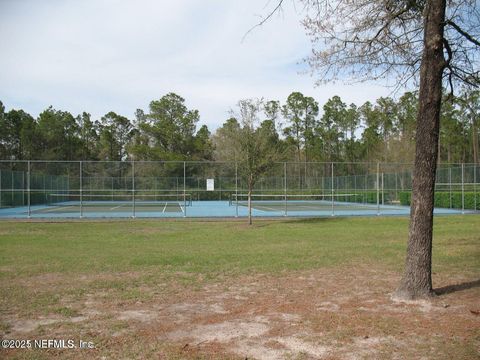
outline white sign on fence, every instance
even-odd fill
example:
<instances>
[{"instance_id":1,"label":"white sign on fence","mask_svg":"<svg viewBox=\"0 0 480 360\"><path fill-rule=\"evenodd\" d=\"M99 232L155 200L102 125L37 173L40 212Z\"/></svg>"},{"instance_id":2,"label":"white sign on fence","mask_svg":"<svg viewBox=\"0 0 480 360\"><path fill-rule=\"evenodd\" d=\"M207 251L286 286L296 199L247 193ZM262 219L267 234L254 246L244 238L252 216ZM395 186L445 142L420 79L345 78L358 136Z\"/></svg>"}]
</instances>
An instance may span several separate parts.
<instances>
[{"instance_id":1,"label":"white sign on fence","mask_svg":"<svg viewBox=\"0 0 480 360\"><path fill-rule=\"evenodd\" d=\"M207 191L214 191L214 179L207 179L206 182Z\"/></svg>"}]
</instances>

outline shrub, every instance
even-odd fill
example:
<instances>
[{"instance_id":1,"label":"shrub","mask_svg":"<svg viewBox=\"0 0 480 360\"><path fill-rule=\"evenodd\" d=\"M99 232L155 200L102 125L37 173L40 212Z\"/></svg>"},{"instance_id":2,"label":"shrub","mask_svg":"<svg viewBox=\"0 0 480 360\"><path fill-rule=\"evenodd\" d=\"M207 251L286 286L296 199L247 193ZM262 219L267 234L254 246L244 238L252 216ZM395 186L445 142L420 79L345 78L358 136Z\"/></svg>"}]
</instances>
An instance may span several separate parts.
<instances>
[{"instance_id":1,"label":"shrub","mask_svg":"<svg viewBox=\"0 0 480 360\"><path fill-rule=\"evenodd\" d=\"M457 192L435 192L434 206L439 208L443 208L462 209L462 192L455 191ZM464 209L472 209L480 210L480 193L470 192L464 192L463 199L464 197ZM401 205L409 206L411 203L411 192L399 192L400 201Z\"/></svg>"}]
</instances>

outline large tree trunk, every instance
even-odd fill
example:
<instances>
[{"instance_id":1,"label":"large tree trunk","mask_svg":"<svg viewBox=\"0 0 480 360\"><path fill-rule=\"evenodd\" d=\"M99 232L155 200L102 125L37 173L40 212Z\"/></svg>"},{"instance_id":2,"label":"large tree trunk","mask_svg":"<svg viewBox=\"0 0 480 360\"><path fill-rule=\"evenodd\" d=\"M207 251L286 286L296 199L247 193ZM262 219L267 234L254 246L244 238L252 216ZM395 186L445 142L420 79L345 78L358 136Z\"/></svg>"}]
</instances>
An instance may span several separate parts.
<instances>
[{"instance_id":1,"label":"large tree trunk","mask_svg":"<svg viewBox=\"0 0 480 360\"><path fill-rule=\"evenodd\" d=\"M442 88L442 75L446 64L443 54L443 31L445 15L446 0L427 0L424 12L424 47L420 74L419 107L417 118L416 145L409 234L405 270L401 283L395 294L395 298L406 299L412 299L428 297L433 295L431 274L434 191L437 162Z\"/></svg>"}]
</instances>

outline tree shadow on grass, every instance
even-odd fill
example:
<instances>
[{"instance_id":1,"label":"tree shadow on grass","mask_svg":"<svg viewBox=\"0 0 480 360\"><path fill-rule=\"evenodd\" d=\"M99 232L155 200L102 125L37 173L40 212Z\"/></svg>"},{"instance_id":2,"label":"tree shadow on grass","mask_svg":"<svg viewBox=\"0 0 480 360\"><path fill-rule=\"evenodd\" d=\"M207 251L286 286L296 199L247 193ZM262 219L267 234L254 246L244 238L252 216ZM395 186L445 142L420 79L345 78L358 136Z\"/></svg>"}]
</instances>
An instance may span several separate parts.
<instances>
[{"instance_id":1,"label":"tree shadow on grass","mask_svg":"<svg viewBox=\"0 0 480 360\"><path fill-rule=\"evenodd\" d=\"M274 226L280 223L285 224L309 224L338 222L347 219L345 218L339 218L341 217L336 218L332 217L330 218L326 217L310 218L286 218L277 217L279 218L257 217L253 217L253 226L250 228L260 228L265 227ZM246 218L244 224L249 228ZM231 219L226 218L227 222ZM242 221L238 221L238 223L242 223Z\"/></svg>"},{"instance_id":2,"label":"tree shadow on grass","mask_svg":"<svg viewBox=\"0 0 480 360\"><path fill-rule=\"evenodd\" d=\"M466 290L477 287L480 287L480 279L472 281L461 283L460 284L450 285L434 289L435 294L440 296L460 291Z\"/></svg>"},{"instance_id":3,"label":"tree shadow on grass","mask_svg":"<svg viewBox=\"0 0 480 360\"><path fill-rule=\"evenodd\" d=\"M318 223L326 223L339 222L347 220L345 217L313 217L309 218L288 218L282 222L287 223L305 223L309 224Z\"/></svg>"}]
</instances>

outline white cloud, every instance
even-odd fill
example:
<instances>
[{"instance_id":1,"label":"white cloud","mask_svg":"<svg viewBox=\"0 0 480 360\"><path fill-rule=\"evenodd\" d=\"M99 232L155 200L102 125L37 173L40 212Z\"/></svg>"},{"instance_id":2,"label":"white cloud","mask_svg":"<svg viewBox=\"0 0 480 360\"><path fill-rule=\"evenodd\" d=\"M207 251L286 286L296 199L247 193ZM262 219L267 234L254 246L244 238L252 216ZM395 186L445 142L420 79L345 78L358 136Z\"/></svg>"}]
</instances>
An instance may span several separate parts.
<instances>
[{"instance_id":1,"label":"white cloud","mask_svg":"<svg viewBox=\"0 0 480 360\"><path fill-rule=\"evenodd\" d=\"M211 129L219 126L228 117L228 110L242 98L255 97L283 100L293 91L301 91L315 98L322 104L332 95L339 95L347 102L361 103L388 94L388 90L379 86L365 85L347 86L331 85L314 88L314 79L297 73L302 68L298 64L309 52L309 41L299 23L301 15L296 13L292 3L286 2L283 15L275 16L263 26L255 29L241 42L246 32L260 20L256 14L266 14L275 2L247 0L243 1L202 0L166 1L144 0L130 1L110 0L22 1L4 0L0 5L0 40L2 44L2 56L0 60L0 98L8 108L19 107L35 115L50 105L77 114L83 111L90 111L96 119L111 110L132 117L136 108L147 109L149 102L173 91L184 97L189 107L199 109L202 119Z\"/></svg>"}]
</instances>

